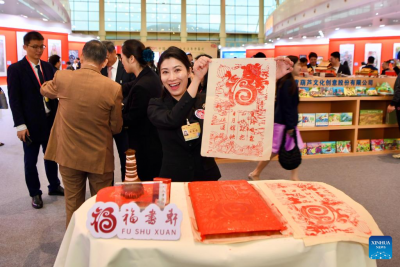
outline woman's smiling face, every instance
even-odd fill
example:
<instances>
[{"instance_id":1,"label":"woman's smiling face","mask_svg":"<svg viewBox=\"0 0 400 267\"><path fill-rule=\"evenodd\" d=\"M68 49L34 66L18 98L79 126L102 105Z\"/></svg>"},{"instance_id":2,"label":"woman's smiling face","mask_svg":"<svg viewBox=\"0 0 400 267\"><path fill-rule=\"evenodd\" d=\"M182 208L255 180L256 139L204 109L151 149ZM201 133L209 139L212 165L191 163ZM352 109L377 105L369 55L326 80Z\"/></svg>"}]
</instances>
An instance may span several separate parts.
<instances>
[{"instance_id":1,"label":"woman's smiling face","mask_svg":"<svg viewBox=\"0 0 400 267\"><path fill-rule=\"evenodd\" d=\"M179 100L186 91L188 83L189 73L184 64L180 61L172 57L171 58L165 59L160 66L160 70L161 80L164 86L168 91L174 99Z\"/></svg>"}]
</instances>

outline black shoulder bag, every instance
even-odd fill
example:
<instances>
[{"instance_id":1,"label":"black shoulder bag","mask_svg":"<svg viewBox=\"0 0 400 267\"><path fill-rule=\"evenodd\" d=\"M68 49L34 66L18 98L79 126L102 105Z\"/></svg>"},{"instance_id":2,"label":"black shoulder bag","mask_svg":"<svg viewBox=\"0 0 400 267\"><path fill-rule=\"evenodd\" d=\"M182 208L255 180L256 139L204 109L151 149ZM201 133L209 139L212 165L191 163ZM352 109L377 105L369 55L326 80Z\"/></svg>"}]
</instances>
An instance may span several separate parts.
<instances>
[{"instance_id":1,"label":"black shoulder bag","mask_svg":"<svg viewBox=\"0 0 400 267\"><path fill-rule=\"evenodd\" d=\"M285 128L281 145L279 151L279 162L282 167L287 170L291 170L295 169L300 165L302 160L301 153L298 147L297 137L297 133L295 128L294 131L294 137L295 145L293 149L289 151L285 151L286 137L286 132L287 132L286 128Z\"/></svg>"}]
</instances>

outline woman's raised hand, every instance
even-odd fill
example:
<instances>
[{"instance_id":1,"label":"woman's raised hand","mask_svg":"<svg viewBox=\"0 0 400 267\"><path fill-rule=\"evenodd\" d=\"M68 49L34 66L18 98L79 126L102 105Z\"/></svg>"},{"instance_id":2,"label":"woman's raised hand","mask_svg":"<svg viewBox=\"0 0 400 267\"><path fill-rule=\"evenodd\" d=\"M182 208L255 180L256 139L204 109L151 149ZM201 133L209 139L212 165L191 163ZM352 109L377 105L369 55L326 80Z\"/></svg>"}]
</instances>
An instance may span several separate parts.
<instances>
[{"instance_id":1,"label":"woman's raised hand","mask_svg":"<svg viewBox=\"0 0 400 267\"><path fill-rule=\"evenodd\" d=\"M212 61L210 58L203 56L201 57L195 61L193 68L194 76L194 78L196 78L200 80L204 77L207 72L209 67L209 63L213 62Z\"/></svg>"},{"instance_id":2,"label":"woman's raised hand","mask_svg":"<svg viewBox=\"0 0 400 267\"><path fill-rule=\"evenodd\" d=\"M276 78L277 80L281 78L287 74L292 72L293 70L293 62L288 58L281 56L275 58L276 64Z\"/></svg>"}]
</instances>

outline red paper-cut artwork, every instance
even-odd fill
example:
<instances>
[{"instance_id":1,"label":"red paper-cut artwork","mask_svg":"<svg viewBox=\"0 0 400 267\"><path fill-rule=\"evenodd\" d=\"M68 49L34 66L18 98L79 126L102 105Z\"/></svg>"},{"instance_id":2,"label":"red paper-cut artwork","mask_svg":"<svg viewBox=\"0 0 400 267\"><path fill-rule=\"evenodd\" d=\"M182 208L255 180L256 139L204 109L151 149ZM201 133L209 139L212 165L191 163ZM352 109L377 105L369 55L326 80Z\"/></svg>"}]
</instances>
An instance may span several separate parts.
<instances>
[{"instance_id":1,"label":"red paper-cut artwork","mask_svg":"<svg viewBox=\"0 0 400 267\"><path fill-rule=\"evenodd\" d=\"M281 222L273 213L259 193L246 181L237 180L235 181L228 181L192 182L188 184L189 192L198 229L201 235L202 241L206 238L224 237L228 237L233 234L266 235L279 234L279 231L286 229Z\"/></svg>"},{"instance_id":2,"label":"red paper-cut artwork","mask_svg":"<svg viewBox=\"0 0 400 267\"><path fill-rule=\"evenodd\" d=\"M273 119L276 76L276 64L274 59L213 59L209 69L205 115L201 155L215 157L254 160L269 160L272 146Z\"/></svg>"},{"instance_id":3,"label":"red paper-cut artwork","mask_svg":"<svg viewBox=\"0 0 400 267\"><path fill-rule=\"evenodd\" d=\"M323 236L335 234L344 234L371 235L372 231L366 222L358 212L342 199L340 199L330 190L322 184L314 183L267 183L266 185L272 192L280 203L285 206L288 212L294 221L305 236Z\"/></svg>"}]
</instances>

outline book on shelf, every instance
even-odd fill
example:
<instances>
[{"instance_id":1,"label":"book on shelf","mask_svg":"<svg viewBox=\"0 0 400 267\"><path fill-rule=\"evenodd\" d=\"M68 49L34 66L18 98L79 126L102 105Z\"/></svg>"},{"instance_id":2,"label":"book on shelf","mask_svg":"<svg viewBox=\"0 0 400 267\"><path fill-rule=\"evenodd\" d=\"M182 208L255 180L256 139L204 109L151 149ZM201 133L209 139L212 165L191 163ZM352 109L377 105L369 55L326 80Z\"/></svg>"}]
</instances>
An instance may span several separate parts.
<instances>
[{"instance_id":1,"label":"book on shelf","mask_svg":"<svg viewBox=\"0 0 400 267\"><path fill-rule=\"evenodd\" d=\"M315 127L315 113L302 113L302 126L305 127Z\"/></svg>"},{"instance_id":2,"label":"book on shelf","mask_svg":"<svg viewBox=\"0 0 400 267\"><path fill-rule=\"evenodd\" d=\"M321 87L320 90L320 95L323 96L327 97L331 97L335 96L333 92L333 91L332 87Z\"/></svg>"},{"instance_id":3,"label":"book on shelf","mask_svg":"<svg viewBox=\"0 0 400 267\"><path fill-rule=\"evenodd\" d=\"M367 125L382 124L383 122L383 110L360 110L359 126L360 125Z\"/></svg>"},{"instance_id":4,"label":"book on shelf","mask_svg":"<svg viewBox=\"0 0 400 267\"><path fill-rule=\"evenodd\" d=\"M329 126L341 125L340 124L341 113L329 113Z\"/></svg>"},{"instance_id":5,"label":"book on shelf","mask_svg":"<svg viewBox=\"0 0 400 267\"><path fill-rule=\"evenodd\" d=\"M299 90L299 97L310 97L310 93L309 95L310 88L308 87L300 87Z\"/></svg>"},{"instance_id":6,"label":"book on shelf","mask_svg":"<svg viewBox=\"0 0 400 267\"><path fill-rule=\"evenodd\" d=\"M370 150L370 140L368 139L364 139L362 140L357 140L357 146L356 151L359 152L369 152Z\"/></svg>"},{"instance_id":7,"label":"book on shelf","mask_svg":"<svg viewBox=\"0 0 400 267\"><path fill-rule=\"evenodd\" d=\"M356 95L356 91L355 87L344 87L344 95L347 96L354 96Z\"/></svg>"},{"instance_id":8,"label":"book on shelf","mask_svg":"<svg viewBox=\"0 0 400 267\"><path fill-rule=\"evenodd\" d=\"M384 144L384 140L382 139L371 139L371 151L383 151L385 148Z\"/></svg>"},{"instance_id":9,"label":"book on shelf","mask_svg":"<svg viewBox=\"0 0 400 267\"><path fill-rule=\"evenodd\" d=\"M333 94L336 96L344 96L344 87L333 87Z\"/></svg>"},{"instance_id":10,"label":"book on shelf","mask_svg":"<svg viewBox=\"0 0 400 267\"><path fill-rule=\"evenodd\" d=\"M365 87L357 87L355 88L357 96L365 96L366 94L367 88Z\"/></svg>"},{"instance_id":11,"label":"book on shelf","mask_svg":"<svg viewBox=\"0 0 400 267\"><path fill-rule=\"evenodd\" d=\"M400 148L400 139L384 139L384 149L387 150L399 150Z\"/></svg>"},{"instance_id":12,"label":"book on shelf","mask_svg":"<svg viewBox=\"0 0 400 267\"><path fill-rule=\"evenodd\" d=\"M329 124L329 114L327 113L316 113L316 115L315 126L320 127L324 126L328 126Z\"/></svg>"},{"instance_id":13,"label":"book on shelf","mask_svg":"<svg viewBox=\"0 0 400 267\"><path fill-rule=\"evenodd\" d=\"M350 153L351 151L351 141L336 141L336 153Z\"/></svg>"},{"instance_id":14,"label":"book on shelf","mask_svg":"<svg viewBox=\"0 0 400 267\"><path fill-rule=\"evenodd\" d=\"M353 113L351 112L347 112L345 113L341 113L340 120L340 125L345 126L352 125L352 123Z\"/></svg>"},{"instance_id":15,"label":"book on shelf","mask_svg":"<svg viewBox=\"0 0 400 267\"><path fill-rule=\"evenodd\" d=\"M297 126L303 126L302 119L302 113L299 113L298 116L298 122Z\"/></svg>"},{"instance_id":16,"label":"book on shelf","mask_svg":"<svg viewBox=\"0 0 400 267\"><path fill-rule=\"evenodd\" d=\"M336 142L332 141L327 141L329 142L321 142L321 148L322 154L332 154L336 153Z\"/></svg>"},{"instance_id":17,"label":"book on shelf","mask_svg":"<svg viewBox=\"0 0 400 267\"><path fill-rule=\"evenodd\" d=\"M312 155L321 154L322 153L321 142L311 142L306 144L307 149L307 153L308 155Z\"/></svg>"},{"instance_id":18,"label":"book on shelf","mask_svg":"<svg viewBox=\"0 0 400 267\"><path fill-rule=\"evenodd\" d=\"M311 97L317 97L321 96L320 88L318 87L312 87L311 89L310 87L309 94Z\"/></svg>"}]
</instances>

